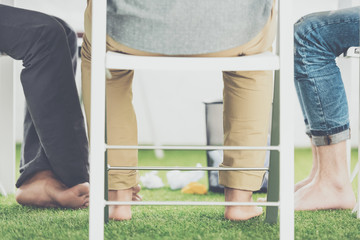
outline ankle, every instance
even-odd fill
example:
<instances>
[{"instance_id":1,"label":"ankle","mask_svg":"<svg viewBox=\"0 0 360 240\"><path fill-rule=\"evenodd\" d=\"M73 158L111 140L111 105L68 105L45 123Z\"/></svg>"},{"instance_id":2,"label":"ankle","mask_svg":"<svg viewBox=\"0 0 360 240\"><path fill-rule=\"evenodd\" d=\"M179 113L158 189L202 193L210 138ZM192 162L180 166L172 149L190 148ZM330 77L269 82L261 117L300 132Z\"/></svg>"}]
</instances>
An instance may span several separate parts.
<instances>
[{"instance_id":1,"label":"ankle","mask_svg":"<svg viewBox=\"0 0 360 240\"><path fill-rule=\"evenodd\" d=\"M131 206L129 205L122 205L118 206L110 206L109 209L109 217L110 219L118 221L129 220L132 218ZM110 201L114 201L127 202L132 201L132 188L128 189L116 190L109 190L108 192L108 196Z\"/></svg>"},{"instance_id":2,"label":"ankle","mask_svg":"<svg viewBox=\"0 0 360 240\"><path fill-rule=\"evenodd\" d=\"M334 190L338 192L342 192L344 191L352 188L351 185L350 179L347 177L342 176L334 175L330 177L325 176L321 176L321 174L320 173L317 181L316 181L318 185L322 187L323 188L330 189Z\"/></svg>"},{"instance_id":3,"label":"ankle","mask_svg":"<svg viewBox=\"0 0 360 240\"><path fill-rule=\"evenodd\" d=\"M242 202L248 202L252 201L252 193L254 192L245 190L230 188L225 188L225 201Z\"/></svg>"},{"instance_id":4,"label":"ankle","mask_svg":"<svg viewBox=\"0 0 360 240\"><path fill-rule=\"evenodd\" d=\"M132 190L131 188L129 189L111 190L108 191L108 194L109 200L122 201L131 201L132 199Z\"/></svg>"}]
</instances>

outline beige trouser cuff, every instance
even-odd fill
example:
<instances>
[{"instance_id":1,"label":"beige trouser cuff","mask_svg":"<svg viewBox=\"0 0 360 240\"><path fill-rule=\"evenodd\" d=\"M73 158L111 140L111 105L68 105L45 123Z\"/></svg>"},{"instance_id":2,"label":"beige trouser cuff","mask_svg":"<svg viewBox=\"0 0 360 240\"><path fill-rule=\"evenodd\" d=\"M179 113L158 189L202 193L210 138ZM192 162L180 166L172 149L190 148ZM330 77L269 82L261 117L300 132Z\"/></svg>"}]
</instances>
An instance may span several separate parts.
<instances>
[{"instance_id":1,"label":"beige trouser cuff","mask_svg":"<svg viewBox=\"0 0 360 240\"><path fill-rule=\"evenodd\" d=\"M119 190L128 189L137 185L138 185L139 181L139 175L137 171L124 171L126 172L120 171L110 171L108 177L108 189L111 190Z\"/></svg>"},{"instance_id":2,"label":"beige trouser cuff","mask_svg":"<svg viewBox=\"0 0 360 240\"><path fill-rule=\"evenodd\" d=\"M255 172L249 171L245 172L237 171L219 171L219 184L220 184L228 188L240 189L243 190L252 191L256 191L260 189L262 185L263 177L264 173L260 172ZM219 166L224 167L229 167L222 164Z\"/></svg>"}]
</instances>

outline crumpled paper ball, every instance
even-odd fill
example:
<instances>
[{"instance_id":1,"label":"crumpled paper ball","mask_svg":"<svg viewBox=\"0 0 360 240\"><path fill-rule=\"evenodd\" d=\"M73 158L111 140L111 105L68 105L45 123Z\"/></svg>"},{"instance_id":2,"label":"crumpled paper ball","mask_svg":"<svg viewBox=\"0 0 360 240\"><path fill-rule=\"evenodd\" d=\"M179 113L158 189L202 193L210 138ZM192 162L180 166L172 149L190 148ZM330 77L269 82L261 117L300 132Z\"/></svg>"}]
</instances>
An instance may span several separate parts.
<instances>
[{"instance_id":1,"label":"crumpled paper ball","mask_svg":"<svg viewBox=\"0 0 360 240\"><path fill-rule=\"evenodd\" d=\"M152 171L147 173L143 176L140 176L140 180L142 184L145 188L152 189L160 188L164 186L164 185L161 178L158 176L157 175L158 171Z\"/></svg>"},{"instance_id":2,"label":"crumpled paper ball","mask_svg":"<svg viewBox=\"0 0 360 240\"><path fill-rule=\"evenodd\" d=\"M206 186L197 182L191 182L183 188L182 188L181 192L187 194L202 194L202 195L207 193L207 191Z\"/></svg>"},{"instance_id":3,"label":"crumpled paper ball","mask_svg":"<svg viewBox=\"0 0 360 240\"><path fill-rule=\"evenodd\" d=\"M191 182L195 182L200 180L200 179L204 177L205 173L204 171L184 171L174 170L172 171L168 171L166 175L167 176L167 180L169 185L172 190L180 189L184 187ZM201 163L197 163L196 167L201 167Z\"/></svg>"}]
</instances>

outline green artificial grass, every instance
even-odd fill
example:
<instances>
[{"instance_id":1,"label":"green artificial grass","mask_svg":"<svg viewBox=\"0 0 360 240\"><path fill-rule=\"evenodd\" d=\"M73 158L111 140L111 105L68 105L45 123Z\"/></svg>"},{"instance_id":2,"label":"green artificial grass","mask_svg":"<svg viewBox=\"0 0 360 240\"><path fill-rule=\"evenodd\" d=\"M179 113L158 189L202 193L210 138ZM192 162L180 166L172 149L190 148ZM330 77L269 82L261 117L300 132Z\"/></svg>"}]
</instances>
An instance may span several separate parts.
<instances>
[{"instance_id":1,"label":"green artificial grass","mask_svg":"<svg viewBox=\"0 0 360 240\"><path fill-rule=\"evenodd\" d=\"M105 227L105 239L137 239L141 240L154 239L229 239L279 239L279 224L272 225L264 222L265 215L243 222L231 222L223 218L224 207L220 206L133 206L133 217L131 221L120 222L110 221ZM88 239L88 210L48 209L43 209L19 206L12 195L6 197L0 196L0 239ZM360 239L360 221L348 210L295 212L295 239ZM156 159L152 151L139 151L139 166L195 166L197 162L206 165L206 152L198 151L189 152L165 151L165 159ZM223 201L223 194L209 193L205 195L191 195L183 194L178 190L173 191L167 185L161 189L142 189L141 194L145 201ZM296 168L295 181L303 179L311 171L311 149L297 149L295 153L295 164ZM165 184L167 184L165 172L159 171L159 175ZM207 175L200 182L207 185ZM255 194L255 198L266 196L263 194ZM354 152L354 160L358 153ZM142 170L141 175L146 173Z\"/></svg>"}]
</instances>

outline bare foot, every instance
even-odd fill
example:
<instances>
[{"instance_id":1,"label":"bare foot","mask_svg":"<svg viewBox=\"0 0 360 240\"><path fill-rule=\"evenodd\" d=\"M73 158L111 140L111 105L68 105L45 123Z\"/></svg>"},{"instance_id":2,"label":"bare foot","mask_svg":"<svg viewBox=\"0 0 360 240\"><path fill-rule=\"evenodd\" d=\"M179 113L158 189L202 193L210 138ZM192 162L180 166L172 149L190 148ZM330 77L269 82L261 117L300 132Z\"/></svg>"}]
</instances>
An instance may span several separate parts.
<instances>
[{"instance_id":1,"label":"bare foot","mask_svg":"<svg viewBox=\"0 0 360 240\"><path fill-rule=\"evenodd\" d=\"M337 186L328 182L329 183L322 183L316 180L309 184L298 190L295 194L295 210L308 210L312 211L316 210L335 209L352 209L356 203L356 199L354 194L352 190L351 183L344 186Z\"/></svg>"},{"instance_id":2,"label":"bare foot","mask_svg":"<svg viewBox=\"0 0 360 240\"><path fill-rule=\"evenodd\" d=\"M257 216L261 215L263 211L261 207L253 206L226 206L225 209L225 215L224 213L225 218L230 220L237 221L241 221L250 219ZM225 201L234 202L252 202L252 192L250 191L238 190L240 189L225 188Z\"/></svg>"},{"instance_id":3,"label":"bare foot","mask_svg":"<svg viewBox=\"0 0 360 240\"><path fill-rule=\"evenodd\" d=\"M313 177L310 176L306 178L299 182L295 184L294 189L295 193L296 192L301 188L311 183L314 177Z\"/></svg>"},{"instance_id":4,"label":"bare foot","mask_svg":"<svg viewBox=\"0 0 360 240\"><path fill-rule=\"evenodd\" d=\"M355 196L353 192L351 183L349 177L346 158L346 140L335 144L315 147L316 149L318 160L318 170L316 175L312 182L299 189L295 194L295 210L308 210L333 209L352 209L356 202Z\"/></svg>"},{"instance_id":5,"label":"bare foot","mask_svg":"<svg viewBox=\"0 0 360 240\"><path fill-rule=\"evenodd\" d=\"M37 173L32 177L24 182L17 191L16 196L16 200L19 204L40 207L47 207L51 208L60 207L77 209L78 208L84 208L88 207L89 201L89 183L85 183L79 184L73 187L69 188L59 181L50 170L46 170Z\"/></svg>"},{"instance_id":6,"label":"bare foot","mask_svg":"<svg viewBox=\"0 0 360 240\"><path fill-rule=\"evenodd\" d=\"M142 188L138 185L131 188L123 190L109 190L108 194L109 200L110 201L141 201L142 199L140 195L138 194L141 189ZM114 205L116 206L109 206L109 217L110 219L119 221L126 220L130 220L132 216L131 210L131 206L129 205L118 205L120 206Z\"/></svg>"},{"instance_id":7,"label":"bare foot","mask_svg":"<svg viewBox=\"0 0 360 240\"><path fill-rule=\"evenodd\" d=\"M142 198L138 193L140 192L141 188L141 186L139 185L135 186L132 188L132 200L135 201L141 201L142 199Z\"/></svg>"}]
</instances>

